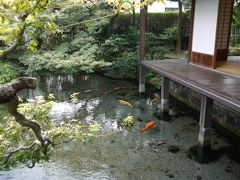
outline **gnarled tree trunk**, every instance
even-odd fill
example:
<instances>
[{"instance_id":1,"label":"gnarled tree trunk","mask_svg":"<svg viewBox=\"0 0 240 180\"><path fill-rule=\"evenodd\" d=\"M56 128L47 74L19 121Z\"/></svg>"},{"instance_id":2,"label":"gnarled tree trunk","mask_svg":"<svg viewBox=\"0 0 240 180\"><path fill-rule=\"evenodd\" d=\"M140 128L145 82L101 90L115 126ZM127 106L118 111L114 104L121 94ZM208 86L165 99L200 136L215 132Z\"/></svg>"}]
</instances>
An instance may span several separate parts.
<instances>
[{"instance_id":1,"label":"gnarled tree trunk","mask_svg":"<svg viewBox=\"0 0 240 180\"><path fill-rule=\"evenodd\" d=\"M16 81L2 85L0 85L0 103L8 103L8 110L11 115L15 117L16 121L22 126L25 127L29 127L34 133L38 141L40 142L42 151L46 156L47 154L48 147L51 143L50 139L47 138L42 136L41 127L37 122L26 119L25 116L17 111L18 106L19 102L17 94L17 92L23 89L34 89L36 86L36 80L35 78L25 77L21 77L17 79L16 80Z\"/></svg>"}]
</instances>

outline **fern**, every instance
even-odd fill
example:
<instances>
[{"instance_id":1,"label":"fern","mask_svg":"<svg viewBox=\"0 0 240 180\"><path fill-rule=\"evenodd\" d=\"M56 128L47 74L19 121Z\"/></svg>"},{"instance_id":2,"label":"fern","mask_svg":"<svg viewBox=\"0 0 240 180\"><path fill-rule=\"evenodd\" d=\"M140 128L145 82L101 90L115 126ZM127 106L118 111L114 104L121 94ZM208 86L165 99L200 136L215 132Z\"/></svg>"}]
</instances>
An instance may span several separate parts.
<instances>
[{"instance_id":1,"label":"fern","mask_svg":"<svg viewBox=\"0 0 240 180\"><path fill-rule=\"evenodd\" d=\"M16 79L19 74L19 70L16 66L11 63L7 62L0 62L0 84L8 83L9 82L14 79Z\"/></svg>"}]
</instances>

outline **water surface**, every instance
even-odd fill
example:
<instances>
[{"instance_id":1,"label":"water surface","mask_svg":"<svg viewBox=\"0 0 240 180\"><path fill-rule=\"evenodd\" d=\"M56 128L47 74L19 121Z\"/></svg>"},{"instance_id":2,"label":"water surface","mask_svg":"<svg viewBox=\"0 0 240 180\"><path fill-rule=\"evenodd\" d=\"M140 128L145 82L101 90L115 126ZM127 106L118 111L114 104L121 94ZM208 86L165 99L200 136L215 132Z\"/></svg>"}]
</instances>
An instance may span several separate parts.
<instances>
[{"instance_id":1,"label":"water surface","mask_svg":"<svg viewBox=\"0 0 240 180\"><path fill-rule=\"evenodd\" d=\"M142 180L177 179L228 179L235 180L240 179L240 164L231 159L224 152L217 161L210 162L209 164L200 164L186 156L190 147L197 144L198 129L198 125L195 118L188 114L186 108L181 106L173 100L170 101L171 111L171 121L160 120L152 114L159 112L158 94L139 95L137 85L132 82L112 80L96 75L83 75L74 77L70 76L57 76L47 75L43 77L38 77L38 87L34 90L27 90L19 93L25 99L33 98L38 95L42 95L46 96L50 93L54 93L58 102L51 112L52 117L59 121L65 118L74 117L86 122L98 122L101 126L101 135L92 139L91 142L85 143L81 141L74 141L57 148L55 153L51 157L50 162L43 162L30 169L23 165L7 171L0 171L0 179L20 179L24 180L31 179L37 180L48 179L87 179L91 180L98 179L115 179L126 180L131 179ZM226 139L220 138L218 134L214 132L213 141L213 146L216 150L220 147L228 147L229 145ZM128 115L132 115L136 120L132 128L123 127L118 123ZM157 121L157 126L142 134L138 130L146 124L149 120L153 120ZM79 92L79 99L77 103L70 103L69 98L70 94ZM133 108L122 105L117 101L121 99L129 101L133 106ZM175 153L169 152L170 145L179 148L179 151ZM164 141L166 143L159 146L155 144L160 141Z\"/></svg>"}]
</instances>

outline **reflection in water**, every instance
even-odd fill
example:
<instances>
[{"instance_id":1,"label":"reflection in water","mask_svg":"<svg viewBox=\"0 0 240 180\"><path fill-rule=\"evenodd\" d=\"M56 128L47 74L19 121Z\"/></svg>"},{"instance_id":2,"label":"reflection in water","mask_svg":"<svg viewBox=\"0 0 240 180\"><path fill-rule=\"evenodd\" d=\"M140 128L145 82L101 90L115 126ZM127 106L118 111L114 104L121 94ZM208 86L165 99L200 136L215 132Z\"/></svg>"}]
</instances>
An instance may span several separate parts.
<instances>
[{"instance_id":1,"label":"reflection in water","mask_svg":"<svg viewBox=\"0 0 240 180\"><path fill-rule=\"evenodd\" d=\"M42 95L46 97L50 93L54 93L57 100L50 113L55 121L59 121L70 118L75 118L81 121L92 122L96 122L101 125L102 133L101 137L93 138L91 143L86 144L80 141L75 141L64 145L56 150L53 154L50 162L43 162L32 169L24 167L18 167L8 171L0 171L0 179L42 179L112 179L119 179L123 180L132 179L141 179L145 180L174 178L175 179L240 179L240 165L231 160L224 154L220 160L206 165L200 165L194 161L186 157L186 153L190 147L197 143L198 127L192 117L187 116L175 102L170 102L172 119L171 122L156 119L161 117L153 116L159 108L157 101L153 101L148 98L139 95L137 91L138 87L131 82L110 80L97 75L65 76L50 76L38 77L38 87L34 90L24 90L19 93L25 100L34 98L34 96ZM135 116L135 123L133 128L120 127L119 122L128 115ZM153 128L141 134L137 131L147 123L150 119L158 122L158 126ZM213 136L215 149L224 145L228 145L224 139L217 138L215 133L214 138ZM69 99L70 95L77 92L81 93L76 103L71 103ZM168 151L168 147L173 145L179 147L180 151L175 154ZM133 108L122 105L117 101L121 99L129 101L133 106ZM153 143L164 140L166 144L158 146Z\"/></svg>"},{"instance_id":2,"label":"reflection in water","mask_svg":"<svg viewBox=\"0 0 240 180\"><path fill-rule=\"evenodd\" d=\"M78 111L82 106L82 104L80 103L77 104L64 102L59 102L61 103L55 103L49 113L51 118L53 121L57 121L59 122L66 119L71 119L75 117Z\"/></svg>"}]
</instances>

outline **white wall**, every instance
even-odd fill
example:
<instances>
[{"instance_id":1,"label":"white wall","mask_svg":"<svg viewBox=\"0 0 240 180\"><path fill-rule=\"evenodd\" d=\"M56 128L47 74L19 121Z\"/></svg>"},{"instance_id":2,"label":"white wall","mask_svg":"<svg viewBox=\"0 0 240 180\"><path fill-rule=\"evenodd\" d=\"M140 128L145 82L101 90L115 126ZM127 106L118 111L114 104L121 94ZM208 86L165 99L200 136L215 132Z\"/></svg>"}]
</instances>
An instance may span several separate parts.
<instances>
[{"instance_id":1,"label":"white wall","mask_svg":"<svg viewBox=\"0 0 240 180\"><path fill-rule=\"evenodd\" d=\"M216 32L217 23L218 9L219 0L196 0L195 15L194 23L193 38L192 51L202 53L213 55L214 55Z\"/></svg>"},{"instance_id":2,"label":"white wall","mask_svg":"<svg viewBox=\"0 0 240 180\"><path fill-rule=\"evenodd\" d=\"M168 1L170 0L166 0L163 2L155 2L152 4L148 6L148 12L153 13L161 12L165 12L165 8L178 8L178 2ZM136 12L140 12L140 8L136 8ZM183 11L185 11L185 9L183 6Z\"/></svg>"},{"instance_id":3,"label":"white wall","mask_svg":"<svg viewBox=\"0 0 240 180\"><path fill-rule=\"evenodd\" d=\"M153 4L148 6L148 12L156 13L157 12L165 12L165 4L164 4L160 2L154 2Z\"/></svg>"}]
</instances>

